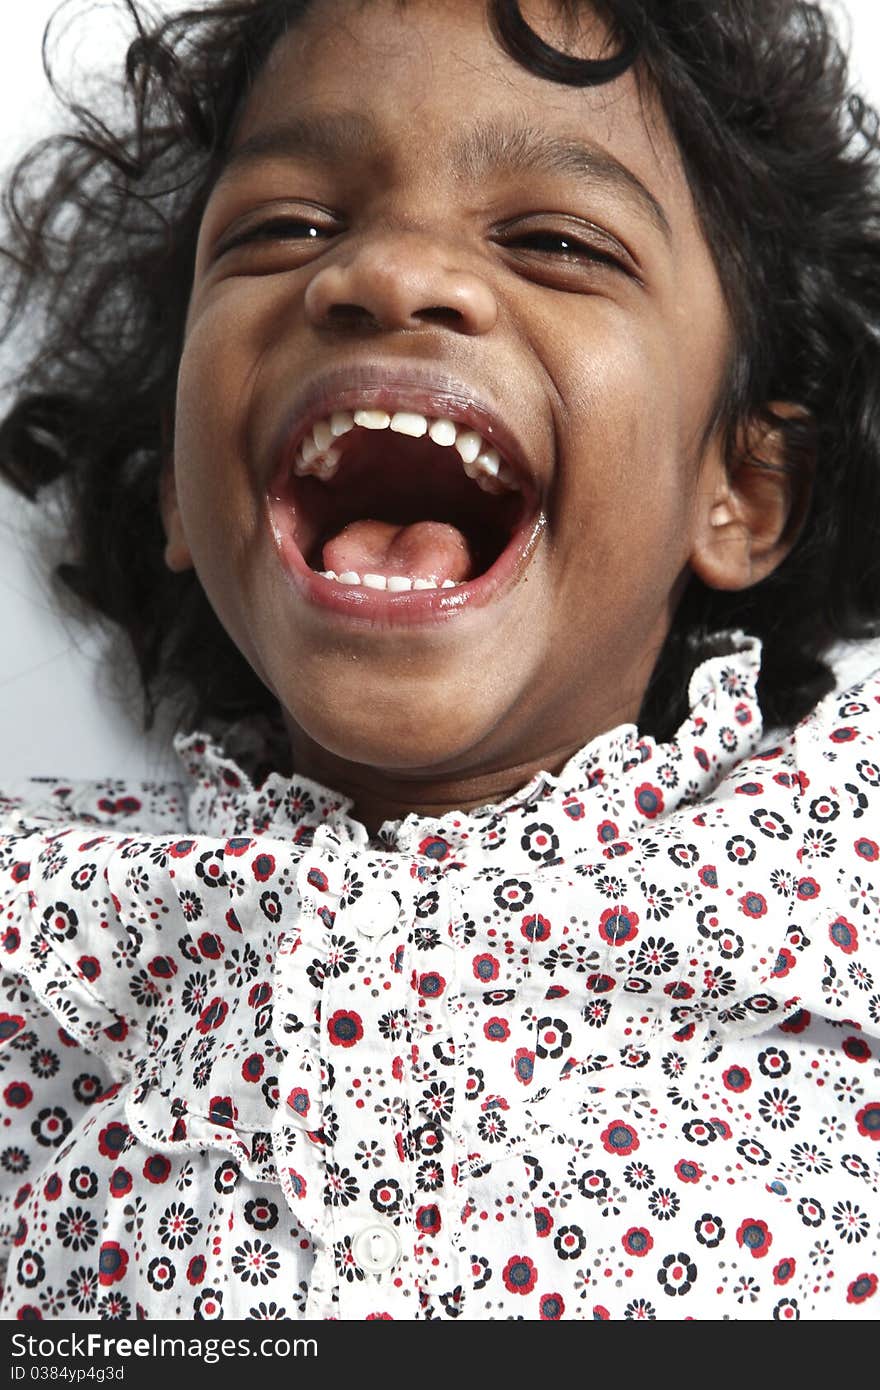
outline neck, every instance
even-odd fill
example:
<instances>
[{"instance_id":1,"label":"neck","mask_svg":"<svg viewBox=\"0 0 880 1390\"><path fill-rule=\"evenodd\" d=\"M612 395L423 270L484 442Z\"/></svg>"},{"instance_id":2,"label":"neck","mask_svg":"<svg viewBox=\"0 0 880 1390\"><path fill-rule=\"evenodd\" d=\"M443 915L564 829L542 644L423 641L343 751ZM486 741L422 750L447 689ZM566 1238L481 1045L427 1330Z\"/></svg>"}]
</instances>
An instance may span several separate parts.
<instances>
[{"instance_id":1,"label":"neck","mask_svg":"<svg viewBox=\"0 0 880 1390\"><path fill-rule=\"evenodd\" d=\"M297 726L290 727L292 764L296 772L351 798L354 814L374 836L385 822L399 820L412 813L430 817L440 817L453 810L469 811L482 806L501 802L525 786L541 771L558 772L580 745L554 750L544 757L515 765L445 772L414 770L381 769L351 762L329 752L312 741Z\"/></svg>"}]
</instances>

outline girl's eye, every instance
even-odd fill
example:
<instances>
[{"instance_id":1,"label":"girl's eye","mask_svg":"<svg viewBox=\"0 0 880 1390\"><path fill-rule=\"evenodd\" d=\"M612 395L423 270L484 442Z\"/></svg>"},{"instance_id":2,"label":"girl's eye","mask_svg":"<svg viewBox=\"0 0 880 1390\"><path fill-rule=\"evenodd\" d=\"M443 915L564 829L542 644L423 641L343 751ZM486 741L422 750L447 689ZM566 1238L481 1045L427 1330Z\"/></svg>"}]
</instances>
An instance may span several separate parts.
<instances>
[{"instance_id":1,"label":"girl's eye","mask_svg":"<svg viewBox=\"0 0 880 1390\"><path fill-rule=\"evenodd\" d=\"M635 265L623 246L597 229L595 237L585 234L581 236L566 230L547 228L507 228L499 238L501 244L516 254L518 258L554 266L561 270L576 271L578 267L603 266L625 273L634 274Z\"/></svg>"},{"instance_id":2,"label":"girl's eye","mask_svg":"<svg viewBox=\"0 0 880 1390\"><path fill-rule=\"evenodd\" d=\"M336 234L337 227L326 225L316 218L289 216L278 216L240 229L222 240L217 249L217 254L221 255L237 247L267 243L295 243L316 244Z\"/></svg>"}]
</instances>

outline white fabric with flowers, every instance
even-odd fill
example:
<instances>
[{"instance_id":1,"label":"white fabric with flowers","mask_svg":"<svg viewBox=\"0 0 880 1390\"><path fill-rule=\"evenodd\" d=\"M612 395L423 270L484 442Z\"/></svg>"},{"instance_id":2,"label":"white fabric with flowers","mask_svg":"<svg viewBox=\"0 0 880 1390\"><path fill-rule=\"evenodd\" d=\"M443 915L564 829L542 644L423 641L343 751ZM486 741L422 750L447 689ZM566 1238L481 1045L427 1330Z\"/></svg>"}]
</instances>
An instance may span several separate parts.
<instances>
[{"instance_id":1,"label":"white fabric with flowers","mask_svg":"<svg viewBox=\"0 0 880 1390\"><path fill-rule=\"evenodd\" d=\"M9 1257L2 1315L8 1318L771 1319L877 1317L880 1111L880 851L878 843L880 676L827 699L792 735L764 744L756 695L759 645L739 636L694 675L690 715L671 743L656 744L625 725L591 742L556 776L542 774L503 804L437 818L408 816L371 839L345 800L302 778L249 774L247 756L200 733L176 740L189 784L36 783L3 801L0 871L3 994L0 1004L2 1235Z\"/></svg>"}]
</instances>

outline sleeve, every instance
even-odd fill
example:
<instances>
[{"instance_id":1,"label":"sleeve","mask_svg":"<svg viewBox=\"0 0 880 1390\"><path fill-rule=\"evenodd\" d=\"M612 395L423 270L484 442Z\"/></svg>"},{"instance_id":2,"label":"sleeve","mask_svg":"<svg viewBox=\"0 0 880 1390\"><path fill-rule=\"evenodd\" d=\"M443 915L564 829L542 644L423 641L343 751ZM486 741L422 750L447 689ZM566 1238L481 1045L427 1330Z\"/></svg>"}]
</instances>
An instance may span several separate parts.
<instances>
[{"instance_id":1,"label":"sleeve","mask_svg":"<svg viewBox=\"0 0 880 1390\"><path fill-rule=\"evenodd\" d=\"M0 1285L12 1245L19 1234L18 1210L55 1154L95 1102L113 1085L107 1064L83 1049L36 998L24 977L5 972L0 973L0 1169Z\"/></svg>"},{"instance_id":2,"label":"sleeve","mask_svg":"<svg viewBox=\"0 0 880 1390\"><path fill-rule=\"evenodd\" d=\"M695 888L702 895L690 925L696 974L689 981L698 1010L721 1020L720 1033L743 1030L742 1010L760 1027L763 1015L794 1017L799 1010L852 1026L876 1038L880 1032L880 820L880 675L829 696L792 733L733 770L699 806L681 810L637 842L640 884L636 904L645 922L657 917L652 891L656 875L644 848L674 860L683 855L696 870ZM727 1007L728 996L738 1000L735 1011Z\"/></svg>"},{"instance_id":3,"label":"sleeve","mask_svg":"<svg viewBox=\"0 0 880 1390\"><path fill-rule=\"evenodd\" d=\"M98 965L72 929L76 883L86 884L94 901L97 929L111 899L102 872L102 858L113 852L113 837L97 835L88 842L94 856L86 868L68 849L92 833L89 827L60 827L10 798L4 799L5 823L0 828L0 1157L0 1269L20 1231L17 1211L93 1104L129 1072L133 1031L128 1020L99 997L94 983Z\"/></svg>"},{"instance_id":4,"label":"sleeve","mask_svg":"<svg viewBox=\"0 0 880 1390\"><path fill-rule=\"evenodd\" d=\"M102 1058L117 1081L127 1077L144 1040L138 1019L125 1006L125 983L115 977L125 973L111 967L127 956L126 929L118 920L118 904L108 883L108 865L126 839L108 834L95 834L81 825L36 829L20 815L17 826L0 835L0 966L26 979L33 997L82 1048Z\"/></svg>"},{"instance_id":5,"label":"sleeve","mask_svg":"<svg viewBox=\"0 0 880 1390\"><path fill-rule=\"evenodd\" d=\"M566 1074L573 1058L582 1071L624 1067L634 1084L653 1085L675 1052L684 1063L710 1056L716 1047L762 1034L776 1026L795 1033L808 1024L810 1014L861 1030L866 1048L880 1033L880 864L875 803L880 791L880 768L876 761L880 704L880 680L870 687L828 697L798 728L735 766L706 795L691 769L706 745L684 750L675 770L686 799L666 815L656 814L663 792L662 771L646 758L594 808L579 802L580 856L558 890L524 878L499 883L494 901L524 903L523 926L508 939L511 979L537 1020L555 1027L557 1019L545 1001L569 998L556 1011L571 1036L557 1064ZM555 852L549 825L531 826ZM556 1070L541 1066L548 1085L558 1080ZM542 1041L537 1058L549 1056Z\"/></svg>"},{"instance_id":6,"label":"sleeve","mask_svg":"<svg viewBox=\"0 0 880 1390\"><path fill-rule=\"evenodd\" d=\"M843 693L830 695L795 733L794 740L800 779L799 804L802 834L798 896L801 901L804 927L790 944L782 966L792 965L791 974L803 1009L856 1028L875 1038L880 1036L880 765L880 672Z\"/></svg>"}]
</instances>

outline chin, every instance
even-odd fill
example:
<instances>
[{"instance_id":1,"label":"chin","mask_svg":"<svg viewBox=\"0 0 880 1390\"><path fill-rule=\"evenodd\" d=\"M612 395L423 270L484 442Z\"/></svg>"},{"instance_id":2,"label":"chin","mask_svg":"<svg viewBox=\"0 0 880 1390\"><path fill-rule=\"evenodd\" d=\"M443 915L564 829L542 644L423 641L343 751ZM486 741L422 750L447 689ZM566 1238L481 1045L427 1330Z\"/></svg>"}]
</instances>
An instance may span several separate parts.
<instances>
[{"instance_id":1,"label":"chin","mask_svg":"<svg viewBox=\"0 0 880 1390\"><path fill-rule=\"evenodd\" d=\"M453 710L445 709L439 717L424 709L408 713L392 698L374 703L359 712L362 717L353 718L354 703L336 720L326 708L317 719L313 707L294 720L308 738L332 756L357 765L398 772L454 771L472 764L475 748L487 737L485 728L464 725Z\"/></svg>"}]
</instances>

